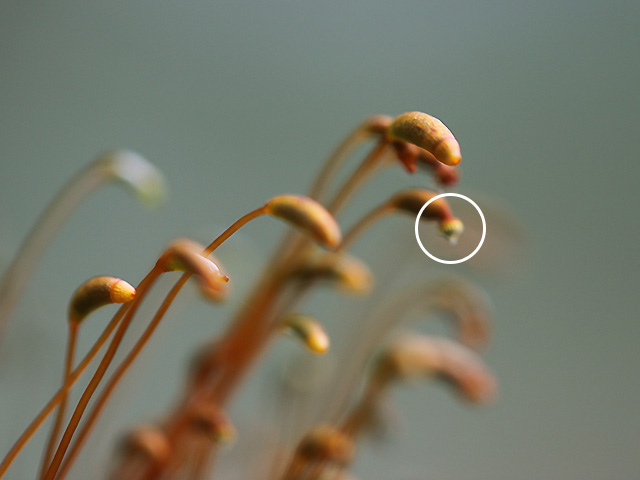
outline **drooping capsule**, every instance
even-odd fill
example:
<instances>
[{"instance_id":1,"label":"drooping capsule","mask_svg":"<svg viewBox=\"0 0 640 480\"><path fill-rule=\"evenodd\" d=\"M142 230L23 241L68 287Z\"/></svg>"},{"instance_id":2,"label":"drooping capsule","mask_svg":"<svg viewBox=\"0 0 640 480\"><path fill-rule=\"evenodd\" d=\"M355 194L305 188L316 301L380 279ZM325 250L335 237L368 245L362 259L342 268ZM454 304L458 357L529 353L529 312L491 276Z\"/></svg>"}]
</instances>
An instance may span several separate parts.
<instances>
[{"instance_id":1,"label":"drooping capsule","mask_svg":"<svg viewBox=\"0 0 640 480\"><path fill-rule=\"evenodd\" d=\"M172 243L158 261L160 268L165 271L183 271L195 275L199 285L200 289L204 296L214 301L220 301L225 299L227 290L225 284L229 281L229 277L223 274L218 266L218 262L202 255L204 247L198 243L187 239L178 239Z\"/></svg>"},{"instance_id":2,"label":"drooping capsule","mask_svg":"<svg viewBox=\"0 0 640 480\"><path fill-rule=\"evenodd\" d=\"M280 195L269 200L265 205L266 212L270 215L281 219L308 233L319 243L329 249L334 249L339 246L342 238L340 229L335 219L322 205L308 197L297 195Z\"/></svg>"},{"instance_id":3,"label":"drooping capsule","mask_svg":"<svg viewBox=\"0 0 640 480\"><path fill-rule=\"evenodd\" d=\"M452 215L451 209L447 201L443 198L439 198L430 202L422 214L421 219L428 220L435 220L439 222L439 230L451 243L455 243L462 232L464 227L461 221ZM390 206L411 215L418 215L423 206L437 195L435 192L424 189L408 189L397 193L389 201Z\"/></svg>"},{"instance_id":4,"label":"drooping capsule","mask_svg":"<svg viewBox=\"0 0 640 480\"><path fill-rule=\"evenodd\" d=\"M446 165L451 166L457 165L461 159L460 148L458 143L451 131L437 118L421 112L407 112L395 118L389 127L388 134L391 140L403 141L417 146L433 154L436 159Z\"/></svg>"},{"instance_id":5,"label":"drooping capsule","mask_svg":"<svg viewBox=\"0 0 640 480\"><path fill-rule=\"evenodd\" d=\"M99 276L91 279L80 286L73 294L68 307L68 317L70 322L75 323L80 323L88 315L95 310L103 306L110 304L122 304L131 301L135 297L136 289L127 282L118 278L107 276Z\"/></svg>"}]
</instances>

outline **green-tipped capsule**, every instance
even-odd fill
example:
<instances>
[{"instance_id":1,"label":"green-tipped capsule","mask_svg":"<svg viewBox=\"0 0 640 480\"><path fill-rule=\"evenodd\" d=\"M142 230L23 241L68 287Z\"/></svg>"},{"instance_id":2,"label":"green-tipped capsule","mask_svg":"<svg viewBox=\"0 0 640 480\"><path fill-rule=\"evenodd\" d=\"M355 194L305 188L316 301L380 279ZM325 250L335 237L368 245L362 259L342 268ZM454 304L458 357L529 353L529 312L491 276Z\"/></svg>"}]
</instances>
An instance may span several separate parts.
<instances>
[{"instance_id":1,"label":"green-tipped capsule","mask_svg":"<svg viewBox=\"0 0 640 480\"><path fill-rule=\"evenodd\" d=\"M460 219L454 218L449 218L451 219L444 220L440 223L439 228L440 231L450 243L455 245L464 229L464 226Z\"/></svg>"}]
</instances>

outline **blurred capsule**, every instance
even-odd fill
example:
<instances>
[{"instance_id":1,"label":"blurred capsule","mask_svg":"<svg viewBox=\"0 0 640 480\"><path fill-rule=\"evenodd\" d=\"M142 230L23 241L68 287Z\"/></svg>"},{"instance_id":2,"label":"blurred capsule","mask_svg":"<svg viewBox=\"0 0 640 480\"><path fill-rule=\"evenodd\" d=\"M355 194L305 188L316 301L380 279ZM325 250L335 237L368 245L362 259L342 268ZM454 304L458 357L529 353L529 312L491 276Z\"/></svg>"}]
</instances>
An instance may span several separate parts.
<instances>
[{"instance_id":1,"label":"blurred capsule","mask_svg":"<svg viewBox=\"0 0 640 480\"><path fill-rule=\"evenodd\" d=\"M450 384L465 399L474 403L482 403L492 400L496 391L496 381L477 354L462 345L447 339L414 334L397 340L383 351L377 362L374 378L384 384L393 380L409 381L426 377L433 376Z\"/></svg>"},{"instance_id":2,"label":"blurred capsule","mask_svg":"<svg viewBox=\"0 0 640 480\"><path fill-rule=\"evenodd\" d=\"M193 431L203 434L213 442L217 444L227 444L232 442L236 436L236 432L235 428L224 411L217 406L207 402L203 402L191 406L189 410L189 415L190 425Z\"/></svg>"},{"instance_id":3,"label":"blurred capsule","mask_svg":"<svg viewBox=\"0 0 640 480\"><path fill-rule=\"evenodd\" d=\"M125 459L139 457L143 457L154 463L162 463L169 457L170 449L170 445L165 433L159 427L148 425L143 425L132 430L124 439L121 445L121 450Z\"/></svg>"},{"instance_id":4,"label":"blurred capsule","mask_svg":"<svg viewBox=\"0 0 640 480\"><path fill-rule=\"evenodd\" d=\"M316 280L327 282L331 285L346 292L357 294L365 294L371 291L373 286L374 278L368 266L362 261L352 256L345 253L325 252L325 253L311 258L305 263L292 272L292 277L305 281Z\"/></svg>"},{"instance_id":5,"label":"blurred capsule","mask_svg":"<svg viewBox=\"0 0 640 480\"><path fill-rule=\"evenodd\" d=\"M350 463L354 456L355 452L355 445L351 438L346 435L337 428L330 425L319 425L306 434L301 441L296 449L295 456L297 460L307 462L325 462L340 465L346 465Z\"/></svg>"},{"instance_id":6,"label":"blurred capsule","mask_svg":"<svg viewBox=\"0 0 640 480\"><path fill-rule=\"evenodd\" d=\"M287 315L281 320L281 324L285 331L289 332L302 341L308 350L313 353L318 354L326 353L329 347L330 340L322 325L315 319L309 316L297 313L292 313Z\"/></svg>"}]
</instances>

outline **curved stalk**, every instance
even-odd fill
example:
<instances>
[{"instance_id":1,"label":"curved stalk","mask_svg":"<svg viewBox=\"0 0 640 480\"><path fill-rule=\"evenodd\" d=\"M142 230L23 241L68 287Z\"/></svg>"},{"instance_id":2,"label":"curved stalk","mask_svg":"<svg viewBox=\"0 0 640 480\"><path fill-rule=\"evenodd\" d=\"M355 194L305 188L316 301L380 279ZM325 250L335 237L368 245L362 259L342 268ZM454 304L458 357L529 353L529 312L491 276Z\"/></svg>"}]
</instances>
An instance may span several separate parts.
<instances>
[{"instance_id":1,"label":"curved stalk","mask_svg":"<svg viewBox=\"0 0 640 480\"><path fill-rule=\"evenodd\" d=\"M379 166L382 158L389 144L386 138L382 138L346 181L329 203L327 209L334 217L338 212L358 189L374 172ZM287 238L283 246L277 253L269 264L270 268L279 265L284 269L295 263L303 256L309 245L309 240L304 237L294 238Z\"/></svg>"},{"instance_id":2,"label":"curved stalk","mask_svg":"<svg viewBox=\"0 0 640 480\"><path fill-rule=\"evenodd\" d=\"M67 454L56 478L58 480L64 479L70 468L85 442L88 435L113 392L124 375L136 359L154 332L170 306L179 292L191 275L192 274L184 273L168 294L152 320L127 356L120 365L107 384L104 388L102 393L95 403L81 430L75 436L75 440L73 445Z\"/></svg>"},{"instance_id":3,"label":"curved stalk","mask_svg":"<svg viewBox=\"0 0 640 480\"><path fill-rule=\"evenodd\" d=\"M65 477L104 407L121 379L136 359L157 327L178 294L191 275L185 272L167 295L154 317L135 345L113 375L111 379L104 389L102 394L95 405L82 429L78 434L73 446L66 457L63 464L60 463L65 452L63 451L58 463L58 467L54 467L56 459L52 463L51 468L59 468L59 475L55 477L56 473L46 475L47 480L54 478L61 480ZM245 224L265 213L265 207L263 206L248 213L235 222L219 236L203 251L203 255L209 255ZM81 399L79 405L85 405L74 426L76 427L88 402ZM142 295L139 287L136 299L139 299ZM70 439L73 434L72 430L65 448L69 446ZM122 324L130 320L129 314ZM62 441L58 451L63 446ZM118 331L126 327L121 326ZM133 310L137 306L131 306ZM135 309L131 314L135 314Z\"/></svg>"},{"instance_id":4,"label":"curved stalk","mask_svg":"<svg viewBox=\"0 0 640 480\"><path fill-rule=\"evenodd\" d=\"M28 234L0 282L0 335L2 334L8 321L31 278L40 259L56 234L84 198L110 179L111 175L101 164L93 163L81 171L64 186L40 216Z\"/></svg>"},{"instance_id":5,"label":"curved stalk","mask_svg":"<svg viewBox=\"0 0 640 480\"><path fill-rule=\"evenodd\" d=\"M383 133L388 127L391 121L391 117L379 116L374 116L366 120L361 124L348 136L343 141L333 152L326 162L309 191L309 196L314 199L318 200L323 194L330 181L334 178L337 171L351 153L363 142L376 133Z\"/></svg>"},{"instance_id":6,"label":"curved stalk","mask_svg":"<svg viewBox=\"0 0 640 480\"><path fill-rule=\"evenodd\" d=\"M94 375L83 393L69 422L51 463L44 478L46 480L53 480L62 462L63 458L75 432L92 396L106 372L137 310L149 289L161 272L155 266L150 273L145 277L136 290L136 297L131 301L124 317L120 323Z\"/></svg>"}]
</instances>

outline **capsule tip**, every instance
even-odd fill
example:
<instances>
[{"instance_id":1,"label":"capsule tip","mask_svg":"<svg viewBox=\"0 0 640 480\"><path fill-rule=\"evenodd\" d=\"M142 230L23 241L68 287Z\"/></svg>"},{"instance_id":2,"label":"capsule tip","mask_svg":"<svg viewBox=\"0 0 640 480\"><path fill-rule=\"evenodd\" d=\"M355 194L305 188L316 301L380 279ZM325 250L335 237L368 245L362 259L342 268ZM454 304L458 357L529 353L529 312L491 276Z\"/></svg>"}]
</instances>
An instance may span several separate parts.
<instances>
[{"instance_id":1,"label":"capsule tip","mask_svg":"<svg viewBox=\"0 0 640 480\"><path fill-rule=\"evenodd\" d=\"M134 299L136 293L136 289L131 285L127 282L123 280L119 280L112 286L110 292L110 296L111 302L119 304L126 303Z\"/></svg>"}]
</instances>

